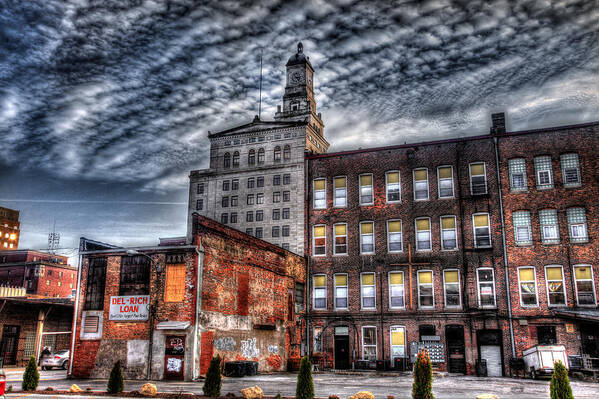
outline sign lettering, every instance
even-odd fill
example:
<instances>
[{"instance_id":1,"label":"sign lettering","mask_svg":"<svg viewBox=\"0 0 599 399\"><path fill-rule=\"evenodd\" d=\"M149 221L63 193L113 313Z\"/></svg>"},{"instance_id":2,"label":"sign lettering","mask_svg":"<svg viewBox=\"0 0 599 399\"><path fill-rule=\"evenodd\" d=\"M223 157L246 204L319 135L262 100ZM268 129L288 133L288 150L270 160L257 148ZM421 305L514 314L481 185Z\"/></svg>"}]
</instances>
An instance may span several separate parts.
<instances>
[{"instance_id":1,"label":"sign lettering","mask_svg":"<svg viewBox=\"0 0 599 399\"><path fill-rule=\"evenodd\" d=\"M109 320L122 321L144 321L148 319L150 302L150 295L138 295L136 296L114 296L110 297L110 303Z\"/></svg>"}]
</instances>

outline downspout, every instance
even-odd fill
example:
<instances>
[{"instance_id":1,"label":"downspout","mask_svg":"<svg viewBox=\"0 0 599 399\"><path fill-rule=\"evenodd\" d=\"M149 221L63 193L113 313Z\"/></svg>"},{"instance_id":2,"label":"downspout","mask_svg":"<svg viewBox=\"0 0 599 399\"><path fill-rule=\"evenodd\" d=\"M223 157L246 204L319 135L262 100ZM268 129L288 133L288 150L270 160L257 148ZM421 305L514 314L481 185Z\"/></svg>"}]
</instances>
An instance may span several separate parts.
<instances>
[{"instance_id":1,"label":"downspout","mask_svg":"<svg viewBox=\"0 0 599 399\"><path fill-rule=\"evenodd\" d=\"M310 255L306 250L312 246L310 244L311 234L309 227L309 217L310 203L308 202L310 197L309 192L310 183L309 168L309 159L305 156L305 187L304 191L305 195L305 199L304 203L305 209L304 221L305 225L305 236L308 235L308 240L305 240L304 255L306 262L306 291L305 295L306 299L305 305L306 323L306 355L311 358L312 352L312 345L310 345L310 320L311 298L311 286L310 265L311 259Z\"/></svg>"},{"instance_id":2,"label":"downspout","mask_svg":"<svg viewBox=\"0 0 599 399\"><path fill-rule=\"evenodd\" d=\"M72 371L75 345L77 324L79 306L79 302L81 287L82 259L81 252L79 250L78 261L78 273L77 290L76 294L74 311L72 333L71 346L69 364L68 377L72 376Z\"/></svg>"},{"instance_id":3,"label":"downspout","mask_svg":"<svg viewBox=\"0 0 599 399\"><path fill-rule=\"evenodd\" d=\"M495 152L495 156L499 201L501 222L502 240L506 285L507 303L509 327L512 353L512 357L516 357L515 344L512 315L511 300L507 254L506 245L505 228L502 197L499 159L498 140L496 136L493 139Z\"/></svg>"},{"instance_id":4,"label":"downspout","mask_svg":"<svg viewBox=\"0 0 599 399\"><path fill-rule=\"evenodd\" d=\"M200 375L199 370L198 339L199 327L200 322L199 317L201 309L201 296L203 281L203 263L204 249L202 245L198 242L199 250L197 246L195 249L197 256L197 271L196 294L196 306L195 317L194 334L192 360L193 367L192 372L192 380L198 380ZM196 362L198 362L197 368L196 366Z\"/></svg>"}]
</instances>

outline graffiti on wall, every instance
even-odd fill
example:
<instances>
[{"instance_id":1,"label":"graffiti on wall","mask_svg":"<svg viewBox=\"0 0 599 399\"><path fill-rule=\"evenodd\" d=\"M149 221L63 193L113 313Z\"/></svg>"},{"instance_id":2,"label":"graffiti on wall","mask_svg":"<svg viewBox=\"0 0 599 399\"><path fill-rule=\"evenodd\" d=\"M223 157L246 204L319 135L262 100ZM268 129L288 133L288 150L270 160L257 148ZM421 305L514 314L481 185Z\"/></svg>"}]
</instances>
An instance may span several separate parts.
<instances>
[{"instance_id":1,"label":"graffiti on wall","mask_svg":"<svg viewBox=\"0 0 599 399\"><path fill-rule=\"evenodd\" d=\"M222 337L224 338L219 338L214 340L213 343L214 348L218 350L227 351L231 351L235 350L236 343L235 340L231 337Z\"/></svg>"},{"instance_id":2,"label":"graffiti on wall","mask_svg":"<svg viewBox=\"0 0 599 399\"><path fill-rule=\"evenodd\" d=\"M182 360L177 358L168 358L167 363L167 371L170 372L181 372Z\"/></svg>"},{"instance_id":3,"label":"graffiti on wall","mask_svg":"<svg viewBox=\"0 0 599 399\"><path fill-rule=\"evenodd\" d=\"M244 357L251 359L259 356L259 351L256 346L256 338L251 338L247 340L241 340L241 352Z\"/></svg>"},{"instance_id":4,"label":"graffiti on wall","mask_svg":"<svg viewBox=\"0 0 599 399\"><path fill-rule=\"evenodd\" d=\"M268 352L271 353L277 354L279 350L278 347L279 346L273 345L269 345L268 348Z\"/></svg>"}]
</instances>

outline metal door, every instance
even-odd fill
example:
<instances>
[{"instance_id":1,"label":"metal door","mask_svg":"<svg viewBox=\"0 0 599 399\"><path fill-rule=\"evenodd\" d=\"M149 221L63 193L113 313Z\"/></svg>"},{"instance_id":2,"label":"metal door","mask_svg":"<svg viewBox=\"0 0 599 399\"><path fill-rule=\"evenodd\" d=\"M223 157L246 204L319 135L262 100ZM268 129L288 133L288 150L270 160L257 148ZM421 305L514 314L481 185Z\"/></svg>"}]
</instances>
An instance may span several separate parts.
<instances>
[{"instance_id":1,"label":"metal door","mask_svg":"<svg viewBox=\"0 0 599 399\"><path fill-rule=\"evenodd\" d=\"M450 373L466 373L465 353L464 336L464 331L463 326L453 325L448 325L446 328L446 333L447 355L449 366L448 368Z\"/></svg>"},{"instance_id":2,"label":"metal door","mask_svg":"<svg viewBox=\"0 0 599 399\"><path fill-rule=\"evenodd\" d=\"M349 369L349 336L343 336L335 335L335 369Z\"/></svg>"},{"instance_id":3,"label":"metal door","mask_svg":"<svg viewBox=\"0 0 599 399\"><path fill-rule=\"evenodd\" d=\"M185 344L185 336L167 336L165 344L165 365L164 378L174 380L184 380L184 366Z\"/></svg>"},{"instance_id":4,"label":"metal door","mask_svg":"<svg viewBox=\"0 0 599 399\"><path fill-rule=\"evenodd\" d=\"M502 369L501 348L500 346L492 345L480 345L480 355L481 359L485 359L487 364L487 375L490 377L502 377Z\"/></svg>"},{"instance_id":5,"label":"metal door","mask_svg":"<svg viewBox=\"0 0 599 399\"><path fill-rule=\"evenodd\" d=\"M3 365L15 365L18 347L19 332L20 328L19 326L5 325L3 328L2 340L0 344L0 354L4 359Z\"/></svg>"}]
</instances>

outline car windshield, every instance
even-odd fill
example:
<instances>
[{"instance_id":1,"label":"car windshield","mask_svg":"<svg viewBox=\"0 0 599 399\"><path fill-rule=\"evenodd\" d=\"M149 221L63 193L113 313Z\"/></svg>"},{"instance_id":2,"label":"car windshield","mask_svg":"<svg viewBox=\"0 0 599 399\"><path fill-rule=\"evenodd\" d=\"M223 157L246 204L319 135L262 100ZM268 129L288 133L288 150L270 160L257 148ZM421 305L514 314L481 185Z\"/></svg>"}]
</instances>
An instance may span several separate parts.
<instances>
[{"instance_id":1,"label":"car windshield","mask_svg":"<svg viewBox=\"0 0 599 399\"><path fill-rule=\"evenodd\" d=\"M69 351L67 350L62 350L58 351L54 354L57 355L63 355L68 354Z\"/></svg>"}]
</instances>

